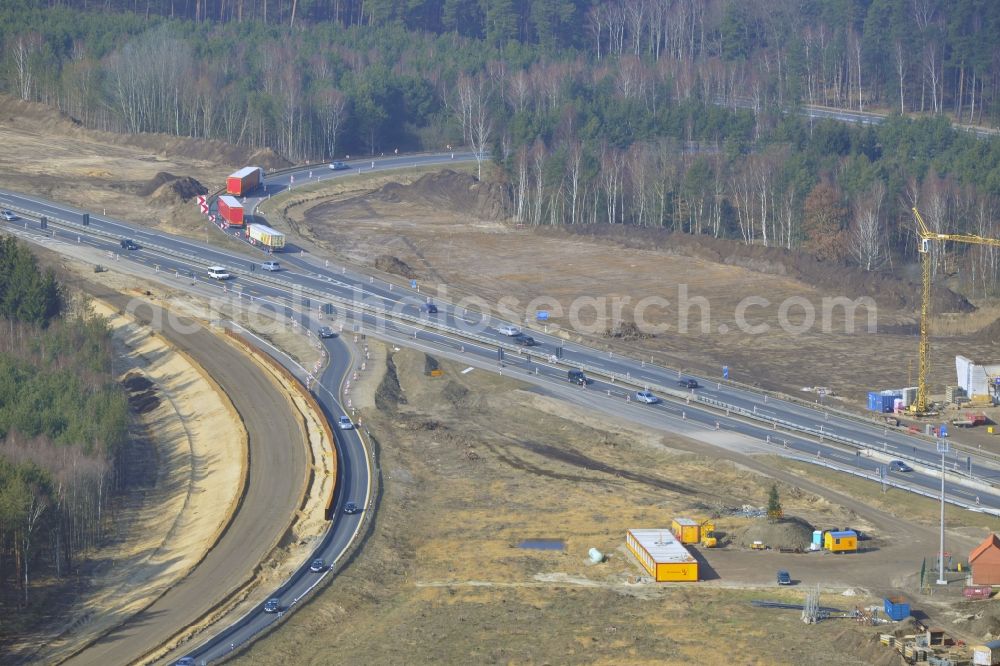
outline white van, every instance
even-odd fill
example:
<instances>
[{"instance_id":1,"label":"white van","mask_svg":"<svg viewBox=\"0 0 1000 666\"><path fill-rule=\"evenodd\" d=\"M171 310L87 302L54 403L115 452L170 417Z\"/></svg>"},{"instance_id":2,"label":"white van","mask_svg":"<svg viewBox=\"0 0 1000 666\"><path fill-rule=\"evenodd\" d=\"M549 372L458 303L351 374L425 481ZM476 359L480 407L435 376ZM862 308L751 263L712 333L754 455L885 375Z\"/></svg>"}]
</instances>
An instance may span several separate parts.
<instances>
[{"instance_id":1,"label":"white van","mask_svg":"<svg viewBox=\"0 0 1000 666\"><path fill-rule=\"evenodd\" d=\"M498 332L506 336L515 336L521 333L520 329L516 326L507 324L497 327Z\"/></svg>"},{"instance_id":2,"label":"white van","mask_svg":"<svg viewBox=\"0 0 1000 666\"><path fill-rule=\"evenodd\" d=\"M231 277L229 273L225 267L219 266L212 266L207 269L209 277L218 280L226 280Z\"/></svg>"}]
</instances>

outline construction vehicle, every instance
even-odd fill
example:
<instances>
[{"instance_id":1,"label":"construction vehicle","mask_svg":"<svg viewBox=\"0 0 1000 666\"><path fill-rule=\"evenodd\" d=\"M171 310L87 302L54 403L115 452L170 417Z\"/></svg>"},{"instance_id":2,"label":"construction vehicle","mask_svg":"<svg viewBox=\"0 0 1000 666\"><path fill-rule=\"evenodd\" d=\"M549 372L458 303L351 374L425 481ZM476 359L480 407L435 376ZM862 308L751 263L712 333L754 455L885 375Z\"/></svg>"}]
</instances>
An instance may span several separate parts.
<instances>
[{"instance_id":1,"label":"construction vehicle","mask_svg":"<svg viewBox=\"0 0 1000 666\"><path fill-rule=\"evenodd\" d=\"M932 273L931 241L938 241L943 243L949 241L962 243L1000 247L1000 239L995 239L966 234L947 234L932 232L927 226L917 208L911 208L917 224L917 233L920 239L919 251L922 259L922 290L919 353L918 388L916 400L910 407L911 414L924 415L928 413L927 378L929 363L929 327Z\"/></svg>"},{"instance_id":2,"label":"construction vehicle","mask_svg":"<svg viewBox=\"0 0 1000 666\"><path fill-rule=\"evenodd\" d=\"M751 547L752 550L766 550L767 546L761 541L757 540L752 542Z\"/></svg>"},{"instance_id":3,"label":"construction vehicle","mask_svg":"<svg viewBox=\"0 0 1000 666\"><path fill-rule=\"evenodd\" d=\"M713 520L706 520L700 524L701 538L701 546L707 548L716 548L718 545L718 539L715 534L715 528Z\"/></svg>"}]
</instances>

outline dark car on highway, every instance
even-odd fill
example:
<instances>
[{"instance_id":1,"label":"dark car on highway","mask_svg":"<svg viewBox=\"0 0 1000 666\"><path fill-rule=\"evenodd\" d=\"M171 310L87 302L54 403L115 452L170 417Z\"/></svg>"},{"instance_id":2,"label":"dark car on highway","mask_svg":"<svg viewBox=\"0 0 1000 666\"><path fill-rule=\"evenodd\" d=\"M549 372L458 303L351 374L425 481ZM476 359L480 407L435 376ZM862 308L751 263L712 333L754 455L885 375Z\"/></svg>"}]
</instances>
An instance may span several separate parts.
<instances>
[{"instance_id":1,"label":"dark car on highway","mask_svg":"<svg viewBox=\"0 0 1000 666\"><path fill-rule=\"evenodd\" d=\"M677 382L680 387L691 389L699 388L700 386L698 382L693 379L688 378L686 379L682 379Z\"/></svg>"},{"instance_id":2,"label":"dark car on highway","mask_svg":"<svg viewBox=\"0 0 1000 666\"><path fill-rule=\"evenodd\" d=\"M344 514L355 514L360 512L360 508L358 506L355 502L347 502L344 507Z\"/></svg>"},{"instance_id":3,"label":"dark car on highway","mask_svg":"<svg viewBox=\"0 0 1000 666\"><path fill-rule=\"evenodd\" d=\"M277 598L270 598L265 602L263 609L265 613L277 613L280 609L280 600Z\"/></svg>"},{"instance_id":4,"label":"dark car on highway","mask_svg":"<svg viewBox=\"0 0 1000 666\"><path fill-rule=\"evenodd\" d=\"M310 567L310 571L316 573L324 571L326 567L324 560L320 559L316 559L312 561Z\"/></svg>"},{"instance_id":5,"label":"dark car on highway","mask_svg":"<svg viewBox=\"0 0 1000 666\"><path fill-rule=\"evenodd\" d=\"M332 170L345 170L350 169L350 165L342 161L335 161L329 164L329 168Z\"/></svg>"},{"instance_id":6,"label":"dark car on highway","mask_svg":"<svg viewBox=\"0 0 1000 666\"><path fill-rule=\"evenodd\" d=\"M586 385L590 383L590 381L582 370L574 369L567 370L567 380L572 383L580 385Z\"/></svg>"},{"instance_id":7,"label":"dark car on highway","mask_svg":"<svg viewBox=\"0 0 1000 666\"><path fill-rule=\"evenodd\" d=\"M901 472L912 472L913 468L906 463L902 461L898 460L894 460L889 463L888 467L890 471Z\"/></svg>"},{"instance_id":8,"label":"dark car on highway","mask_svg":"<svg viewBox=\"0 0 1000 666\"><path fill-rule=\"evenodd\" d=\"M334 338L337 334L332 327L324 326L318 329L317 333L319 337L324 339L329 338Z\"/></svg>"},{"instance_id":9,"label":"dark car on highway","mask_svg":"<svg viewBox=\"0 0 1000 666\"><path fill-rule=\"evenodd\" d=\"M429 302L422 305L420 310L428 314L438 314L438 307L433 303Z\"/></svg>"},{"instance_id":10,"label":"dark car on highway","mask_svg":"<svg viewBox=\"0 0 1000 666\"><path fill-rule=\"evenodd\" d=\"M127 250L138 250L139 246L131 239L122 239L120 243L121 248Z\"/></svg>"},{"instance_id":11,"label":"dark car on highway","mask_svg":"<svg viewBox=\"0 0 1000 666\"><path fill-rule=\"evenodd\" d=\"M514 337L514 341L519 345L528 347L538 345L537 341L531 336L522 333Z\"/></svg>"}]
</instances>

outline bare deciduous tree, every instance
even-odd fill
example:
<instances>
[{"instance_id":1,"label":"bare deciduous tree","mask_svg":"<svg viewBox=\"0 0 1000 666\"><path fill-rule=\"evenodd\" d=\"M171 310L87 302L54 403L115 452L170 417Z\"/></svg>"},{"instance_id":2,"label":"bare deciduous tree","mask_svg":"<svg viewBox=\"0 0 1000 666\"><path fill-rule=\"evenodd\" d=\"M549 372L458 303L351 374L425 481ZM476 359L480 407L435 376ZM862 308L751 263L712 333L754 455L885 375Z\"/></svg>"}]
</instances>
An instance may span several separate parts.
<instances>
[{"instance_id":1,"label":"bare deciduous tree","mask_svg":"<svg viewBox=\"0 0 1000 666\"><path fill-rule=\"evenodd\" d=\"M888 257L888 250L883 226L881 210L885 195L885 187L879 180L868 194L861 197L854 203L854 221L851 231L851 247L852 253L859 266L868 271L878 270L884 265Z\"/></svg>"}]
</instances>

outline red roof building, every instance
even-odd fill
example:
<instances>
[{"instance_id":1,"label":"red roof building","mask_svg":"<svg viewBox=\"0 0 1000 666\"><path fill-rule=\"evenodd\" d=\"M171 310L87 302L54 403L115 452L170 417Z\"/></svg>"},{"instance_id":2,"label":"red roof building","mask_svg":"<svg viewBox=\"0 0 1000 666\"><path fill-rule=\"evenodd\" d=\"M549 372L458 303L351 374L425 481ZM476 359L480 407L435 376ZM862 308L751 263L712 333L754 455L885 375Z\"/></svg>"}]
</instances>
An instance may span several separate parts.
<instances>
[{"instance_id":1,"label":"red roof building","mask_svg":"<svg viewBox=\"0 0 1000 666\"><path fill-rule=\"evenodd\" d=\"M969 564L972 570L972 581L974 585L1000 585L1000 538L995 534L991 534L981 544L971 551L969 558Z\"/></svg>"}]
</instances>

